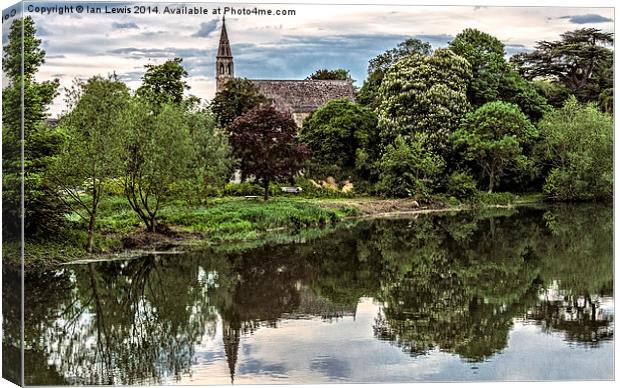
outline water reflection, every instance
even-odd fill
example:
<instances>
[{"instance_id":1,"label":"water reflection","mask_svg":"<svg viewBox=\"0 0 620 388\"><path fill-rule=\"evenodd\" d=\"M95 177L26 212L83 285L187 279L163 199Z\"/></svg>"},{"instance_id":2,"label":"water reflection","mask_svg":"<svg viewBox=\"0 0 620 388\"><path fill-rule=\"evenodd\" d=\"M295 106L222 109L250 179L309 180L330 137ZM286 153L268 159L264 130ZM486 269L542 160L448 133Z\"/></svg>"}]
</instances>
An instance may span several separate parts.
<instances>
[{"instance_id":1,"label":"water reflection","mask_svg":"<svg viewBox=\"0 0 620 388\"><path fill-rule=\"evenodd\" d=\"M440 371L433 375L419 373L417 367L429 359L461 365L490 360L523 372L522 378L538 378L527 374L529 365L512 361L499 354L527 345L530 352L545 352L532 338L514 343L527 327L536 327L536 335L561 335L565 344L579 344L596 361L599 346L613 339L613 308L609 308L613 293L612 216L610 207L583 205L579 206L427 216L412 219L376 220L341 229L319 241L234 252L195 252L179 256L147 257L137 260L69 266L42 273L28 271L26 282L26 384L132 384L182 381L207 383L272 381L297 376L297 382L346 381L369 381L376 379L367 373L378 371L378 381L479 379L477 375L458 376ZM600 379L613 377L613 360L601 355ZM398 365L408 367L390 375L381 372ZM225 369L226 381L216 379L216 368ZM204 381L192 380L205 374L214 378ZM305 349L303 356L291 353L299 348ZM511 377L494 375L487 378L500 379Z\"/></svg>"}]
</instances>

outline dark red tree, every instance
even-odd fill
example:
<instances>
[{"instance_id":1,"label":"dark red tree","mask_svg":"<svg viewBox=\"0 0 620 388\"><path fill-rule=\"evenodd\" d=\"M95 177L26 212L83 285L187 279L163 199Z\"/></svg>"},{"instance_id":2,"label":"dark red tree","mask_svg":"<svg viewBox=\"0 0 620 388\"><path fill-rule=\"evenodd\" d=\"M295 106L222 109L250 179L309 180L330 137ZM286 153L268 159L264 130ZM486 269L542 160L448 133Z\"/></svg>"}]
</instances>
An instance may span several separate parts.
<instances>
[{"instance_id":1,"label":"dark red tree","mask_svg":"<svg viewBox=\"0 0 620 388\"><path fill-rule=\"evenodd\" d=\"M240 168L244 176L254 176L261 184L265 188L264 199L268 200L269 190L269 183L281 179L289 179L300 170L309 153L306 147L297 141L297 127L290 114L280 112L270 105L262 105L256 107L234 120L227 128L230 134L230 141L235 156L240 159Z\"/></svg>"}]
</instances>

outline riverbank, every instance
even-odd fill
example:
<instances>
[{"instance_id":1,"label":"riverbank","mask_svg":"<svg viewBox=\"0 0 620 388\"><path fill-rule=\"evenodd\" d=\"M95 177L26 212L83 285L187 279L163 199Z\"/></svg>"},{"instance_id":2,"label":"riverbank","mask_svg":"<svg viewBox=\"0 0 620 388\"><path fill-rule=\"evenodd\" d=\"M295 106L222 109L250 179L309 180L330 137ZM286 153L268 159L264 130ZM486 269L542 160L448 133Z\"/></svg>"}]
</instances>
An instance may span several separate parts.
<instances>
[{"instance_id":1,"label":"riverbank","mask_svg":"<svg viewBox=\"0 0 620 388\"><path fill-rule=\"evenodd\" d=\"M502 207L543 201L540 195L517 196L500 193L493 195L480 195L476 200L464 203L439 199L421 203L413 199L386 199L370 197L332 198L274 197L267 202L241 197L228 197L211 199L207 205L189 206L184 202L171 203L160 210L160 228L157 233L147 233L138 218L121 197L106 198L101 205L95 240L95 252L91 254L85 252L86 233L77 216L68 216L68 227L58 239L53 241L27 241L25 248L25 266L47 266L82 260L96 260L135 256L146 252L188 249L203 246L217 246L223 249L247 249L270 243L284 243L317 238L342 224L353 223L362 218L407 215L443 211L454 211L488 207ZM17 262L19 247L5 243L3 255L5 262Z\"/></svg>"}]
</instances>

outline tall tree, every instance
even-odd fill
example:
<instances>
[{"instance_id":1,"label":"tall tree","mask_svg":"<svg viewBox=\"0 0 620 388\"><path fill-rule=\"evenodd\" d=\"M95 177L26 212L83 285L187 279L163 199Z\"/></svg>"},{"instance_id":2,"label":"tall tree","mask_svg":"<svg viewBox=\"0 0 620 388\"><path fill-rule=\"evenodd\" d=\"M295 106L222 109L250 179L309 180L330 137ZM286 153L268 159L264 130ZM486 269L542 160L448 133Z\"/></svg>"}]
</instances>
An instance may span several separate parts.
<instances>
[{"instance_id":1,"label":"tall tree","mask_svg":"<svg viewBox=\"0 0 620 388\"><path fill-rule=\"evenodd\" d=\"M321 170L325 169L329 171L316 171L329 175L359 173L364 173L360 169L364 163L361 159L367 160L369 158L373 160L377 159L379 140L377 130L377 119L375 114L368 108L345 99L330 101L306 118L301 129L299 137L301 142L307 145L312 153L312 160Z\"/></svg>"},{"instance_id":2,"label":"tall tree","mask_svg":"<svg viewBox=\"0 0 620 388\"><path fill-rule=\"evenodd\" d=\"M613 44L613 33L609 33L593 28L585 28L563 33L560 40L554 41L542 41L538 42L534 51L513 56L511 60L525 77L529 79L551 79L562 84L582 102L598 101L601 94L606 90L613 87L613 51L606 46Z\"/></svg>"},{"instance_id":3,"label":"tall tree","mask_svg":"<svg viewBox=\"0 0 620 388\"><path fill-rule=\"evenodd\" d=\"M181 103L184 98L184 91L191 89L184 79L188 74L182 65L182 58L175 58L172 60L168 60L159 65L149 64L145 65L146 71L142 79L142 85L137 89L137 94L143 97L150 99L157 104L161 104L169 102L174 103Z\"/></svg>"},{"instance_id":4,"label":"tall tree","mask_svg":"<svg viewBox=\"0 0 620 388\"><path fill-rule=\"evenodd\" d=\"M464 118L459 129L452 136L452 140L457 148L462 148L465 159L474 161L480 165L484 175L488 180L488 193L492 192L507 169L512 168L516 170L526 168L530 162L524 152L525 147L532 144L533 140L538 136L538 131L516 105L499 101L495 101L484 105Z\"/></svg>"},{"instance_id":5,"label":"tall tree","mask_svg":"<svg viewBox=\"0 0 620 388\"><path fill-rule=\"evenodd\" d=\"M324 69L320 69L316 71L305 79L309 80L340 80L353 81L351 76L349 70L339 68L334 70Z\"/></svg>"},{"instance_id":6,"label":"tall tree","mask_svg":"<svg viewBox=\"0 0 620 388\"><path fill-rule=\"evenodd\" d=\"M122 133L125 143L123 147L124 153L121 158L124 162L124 193L131 207L143 222L149 232L157 232L157 215L163 204L172 198L179 188L177 184L189 178L190 162L193 157L193 148L190 142L189 126L186 108L180 104L164 103L157 111L153 111L151 103L135 96L130 102L123 118L125 133Z\"/></svg>"},{"instance_id":7,"label":"tall tree","mask_svg":"<svg viewBox=\"0 0 620 388\"><path fill-rule=\"evenodd\" d=\"M357 95L357 100L362 104L374 108L378 106L377 96L381 83L386 72L389 68L399 60L405 57L413 54L430 55L432 51L431 46L428 42L422 42L420 39L410 38L396 45L397 47L390 49L374 58L369 61L368 72L368 76Z\"/></svg>"},{"instance_id":8,"label":"tall tree","mask_svg":"<svg viewBox=\"0 0 620 388\"><path fill-rule=\"evenodd\" d=\"M236 78L230 80L225 84L225 88L221 91L217 93L211 103L210 108L216 118L217 122L222 128L231 123L233 120L259 105L267 102L267 98L261 94L257 86L247 79Z\"/></svg>"},{"instance_id":9,"label":"tall tree","mask_svg":"<svg viewBox=\"0 0 620 388\"><path fill-rule=\"evenodd\" d=\"M415 133L427 133L426 137L435 152L446 151L448 138L451 132L457 128L462 117L470 108L466 93L468 83L471 77L471 67L468 62L448 49L438 49L430 56L414 54L402 59L389 68L379 90L378 122L383 143L390 143L399 135L408 137Z\"/></svg>"},{"instance_id":10,"label":"tall tree","mask_svg":"<svg viewBox=\"0 0 620 388\"><path fill-rule=\"evenodd\" d=\"M467 92L470 103L476 108L488 102L499 100L517 104L532 120L538 121L549 108L545 98L540 95L534 87L512 69L505 59L505 53L504 44L494 36L475 29L468 28L459 33L450 44L450 49L467 60L472 65L472 77L469 83Z\"/></svg>"},{"instance_id":11,"label":"tall tree","mask_svg":"<svg viewBox=\"0 0 620 388\"><path fill-rule=\"evenodd\" d=\"M206 109L199 109L189 113L189 133L193 149L193 159L191 163L193 173L192 178L192 184L193 192L198 198L199 202L205 203L208 195L211 187L222 187L228 180L234 164L234 160L232 156L232 150L226 133L221 129L217 127L215 120L211 112Z\"/></svg>"},{"instance_id":12,"label":"tall tree","mask_svg":"<svg viewBox=\"0 0 620 388\"><path fill-rule=\"evenodd\" d=\"M61 118L59 126L65 130L66 138L61 153L50 174L54 183L60 186L70 199L66 202L87 224L88 238L86 247L89 253L93 251L94 241L94 231L98 208L105 191L103 186L111 179L117 178L121 172L122 141L118 128L129 99L129 92L126 86L113 75L106 79L99 76L92 77L85 83L78 83L77 100L72 104L74 107L71 112ZM83 195L84 190L87 195Z\"/></svg>"},{"instance_id":13,"label":"tall tree","mask_svg":"<svg viewBox=\"0 0 620 388\"><path fill-rule=\"evenodd\" d=\"M308 152L305 146L298 143L296 136L297 132L297 127L290 114L279 112L271 105L262 105L251 110L233 121L227 128L230 134L230 140L235 156L240 159L240 167L244 175L253 176L264 186L264 199L267 200L269 195L269 183L278 179L288 179L295 175L301 168L303 162L307 156Z\"/></svg>"},{"instance_id":14,"label":"tall tree","mask_svg":"<svg viewBox=\"0 0 620 388\"><path fill-rule=\"evenodd\" d=\"M21 229L21 217L24 216L24 230L27 236L32 236L38 233L54 233L63 221L64 208L59 200L58 191L48 182L46 173L53 158L59 151L62 139L58 132L46 124L47 109L57 94L58 80L39 82L35 80L36 73L45 60L45 52L41 47L41 40L36 38L36 27L32 17L16 18L11 25L8 38L8 43L4 48L2 67L9 80L8 86L3 89L3 145L3 230L5 236L19 237ZM23 214L21 203L22 193L21 186L23 178Z\"/></svg>"}]
</instances>

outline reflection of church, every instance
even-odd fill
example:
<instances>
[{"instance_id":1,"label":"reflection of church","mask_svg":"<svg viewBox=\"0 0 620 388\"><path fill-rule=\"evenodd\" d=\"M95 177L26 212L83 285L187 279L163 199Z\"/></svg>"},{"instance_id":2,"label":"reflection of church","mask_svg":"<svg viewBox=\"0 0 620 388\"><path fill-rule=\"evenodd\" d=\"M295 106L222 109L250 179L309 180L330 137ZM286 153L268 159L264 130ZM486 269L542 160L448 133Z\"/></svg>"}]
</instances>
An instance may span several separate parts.
<instances>
[{"instance_id":1,"label":"reflection of church","mask_svg":"<svg viewBox=\"0 0 620 388\"><path fill-rule=\"evenodd\" d=\"M251 80L259 89L264 96L272 100L277 108L282 111L290 112L299 127L305 118L312 112L330 100L344 98L354 100L354 93L352 81L346 80ZM234 78L234 63L225 23L223 18L219 44L216 59L216 91L221 91L228 80Z\"/></svg>"}]
</instances>

